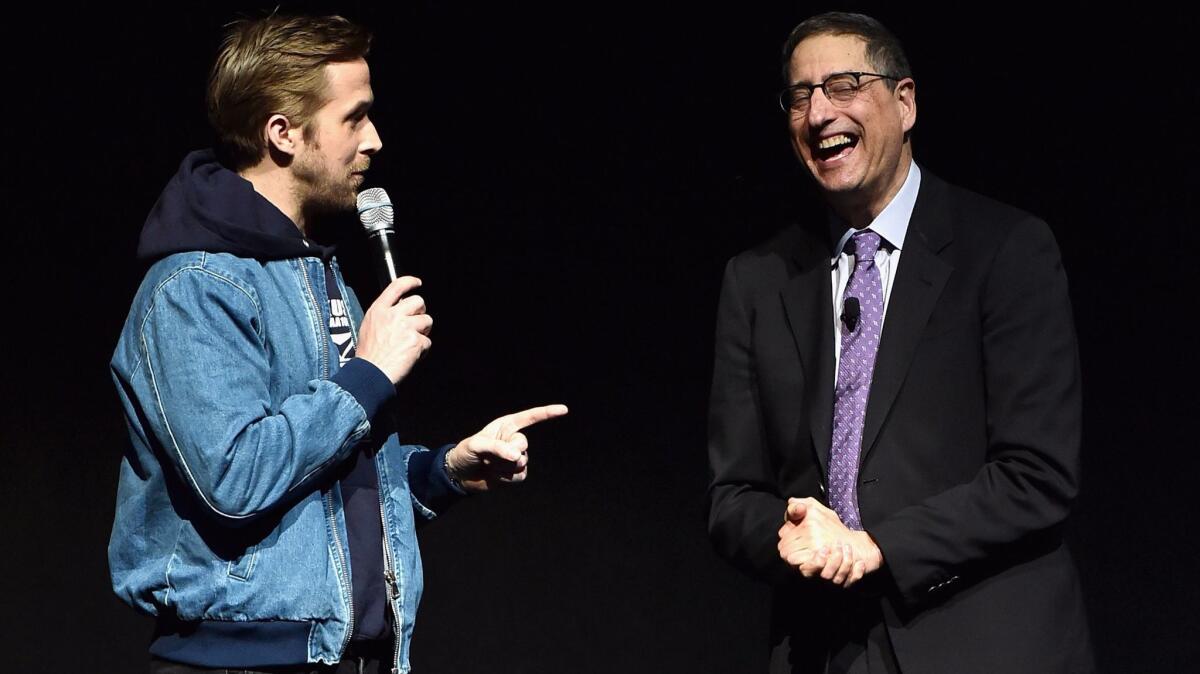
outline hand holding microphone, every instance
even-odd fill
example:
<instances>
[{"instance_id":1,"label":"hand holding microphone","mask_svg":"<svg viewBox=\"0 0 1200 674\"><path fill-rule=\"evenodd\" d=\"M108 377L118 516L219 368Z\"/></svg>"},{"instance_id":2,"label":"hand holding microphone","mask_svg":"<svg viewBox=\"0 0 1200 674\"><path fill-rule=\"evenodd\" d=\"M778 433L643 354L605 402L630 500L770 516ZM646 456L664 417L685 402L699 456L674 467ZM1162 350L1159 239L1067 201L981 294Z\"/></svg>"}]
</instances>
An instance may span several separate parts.
<instances>
[{"instance_id":1,"label":"hand holding microphone","mask_svg":"<svg viewBox=\"0 0 1200 674\"><path fill-rule=\"evenodd\" d=\"M420 279L410 276L400 276L398 270L393 208L387 193L381 188L371 188L360 193L357 200L359 216L375 251L376 271L383 291L366 312L359 332L355 355L370 362L381 370L395 384L407 376L416 362L432 344L428 336L432 326L432 318L426 311L424 300L418 295L404 296L421 285Z\"/></svg>"},{"instance_id":2,"label":"hand holding microphone","mask_svg":"<svg viewBox=\"0 0 1200 674\"><path fill-rule=\"evenodd\" d=\"M428 335L432 327L432 317L426 313L424 300L418 295L403 296L421 285L420 279L409 276L403 276L390 283L366 312L359 331L356 355L370 362L381 370L395 385L407 376L416 362L432 345Z\"/></svg>"}]
</instances>

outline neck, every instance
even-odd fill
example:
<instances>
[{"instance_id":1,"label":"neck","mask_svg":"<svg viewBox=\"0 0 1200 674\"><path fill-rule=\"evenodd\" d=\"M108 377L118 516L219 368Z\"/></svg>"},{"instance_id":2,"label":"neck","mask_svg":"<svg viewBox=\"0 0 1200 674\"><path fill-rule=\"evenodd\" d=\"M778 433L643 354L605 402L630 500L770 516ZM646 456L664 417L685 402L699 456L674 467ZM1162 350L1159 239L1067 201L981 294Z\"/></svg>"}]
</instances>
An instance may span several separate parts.
<instances>
[{"instance_id":1,"label":"neck","mask_svg":"<svg viewBox=\"0 0 1200 674\"><path fill-rule=\"evenodd\" d=\"M904 143L899 162L899 170L893 173L888 182L879 186L870 186L861 193L827 194L826 198L834 212L854 229L862 229L872 223L895 197L903 186L908 176L912 162L910 145Z\"/></svg>"},{"instance_id":2,"label":"neck","mask_svg":"<svg viewBox=\"0 0 1200 674\"><path fill-rule=\"evenodd\" d=\"M302 233L306 233L306 223L305 216L296 198L292 179L288 172L280 167L272 165L267 161L255 166L239 171L239 175L251 183L253 189L275 206L294 223Z\"/></svg>"}]
</instances>

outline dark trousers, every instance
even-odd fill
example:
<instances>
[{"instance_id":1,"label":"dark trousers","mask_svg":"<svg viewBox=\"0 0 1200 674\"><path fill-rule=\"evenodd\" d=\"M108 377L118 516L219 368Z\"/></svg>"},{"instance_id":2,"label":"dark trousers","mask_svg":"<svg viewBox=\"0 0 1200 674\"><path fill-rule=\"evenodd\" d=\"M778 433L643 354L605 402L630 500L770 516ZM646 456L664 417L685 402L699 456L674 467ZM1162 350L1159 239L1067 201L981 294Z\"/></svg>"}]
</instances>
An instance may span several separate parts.
<instances>
[{"instance_id":1,"label":"dark trousers","mask_svg":"<svg viewBox=\"0 0 1200 674\"><path fill-rule=\"evenodd\" d=\"M837 597L836 610L825 610L831 605L818 603L820 607L800 615L800 604L789 604L783 609L788 611L786 629L779 635L773 634L768 671L774 674L901 674L901 670L877 599L844 594ZM830 592L846 593L839 589Z\"/></svg>"},{"instance_id":2,"label":"dark trousers","mask_svg":"<svg viewBox=\"0 0 1200 674\"><path fill-rule=\"evenodd\" d=\"M855 606L846 617L846 641L831 652L827 670L828 674L901 674L898 662L883 617L878 600L867 600L859 602L854 602Z\"/></svg>"}]
</instances>

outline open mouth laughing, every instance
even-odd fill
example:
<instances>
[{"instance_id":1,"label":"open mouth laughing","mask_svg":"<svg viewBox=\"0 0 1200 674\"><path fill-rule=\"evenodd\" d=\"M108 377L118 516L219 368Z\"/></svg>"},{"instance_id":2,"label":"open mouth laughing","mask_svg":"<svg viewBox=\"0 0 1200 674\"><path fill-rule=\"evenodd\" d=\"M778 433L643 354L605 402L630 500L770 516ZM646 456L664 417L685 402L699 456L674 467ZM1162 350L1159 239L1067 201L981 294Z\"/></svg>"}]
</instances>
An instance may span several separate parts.
<instances>
[{"instance_id":1,"label":"open mouth laughing","mask_svg":"<svg viewBox=\"0 0 1200 674\"><path fill-rule=\"evenodd\" d=\"M827 162L836 160L844 157L851 153L860 140L856 135L847 133L839 133L819 139L810 145L813 151L813 157L820 162Z\"/></svg>"}]
</instances>

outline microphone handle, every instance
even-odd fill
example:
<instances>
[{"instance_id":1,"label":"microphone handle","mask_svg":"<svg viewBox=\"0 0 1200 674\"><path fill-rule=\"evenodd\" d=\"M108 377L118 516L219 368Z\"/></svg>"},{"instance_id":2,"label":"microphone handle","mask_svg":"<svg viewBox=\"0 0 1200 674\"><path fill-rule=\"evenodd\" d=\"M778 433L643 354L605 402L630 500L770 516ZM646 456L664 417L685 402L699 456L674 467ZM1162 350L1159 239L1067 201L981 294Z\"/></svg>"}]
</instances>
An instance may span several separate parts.
<instances>
[{"instance_id":1,"label":"microphone handle","mask_svg":"<svg viewBox=\"0 0 1200 674\"><path fill-rule=\"evenodd\" d=\"M385 287L400 276L398 257L397 253L399 248L397 238L393 229L382 229L371 233L369 237L377 254L376 263L376 275L381 289Z\"/></svg>"}]
</instances>

